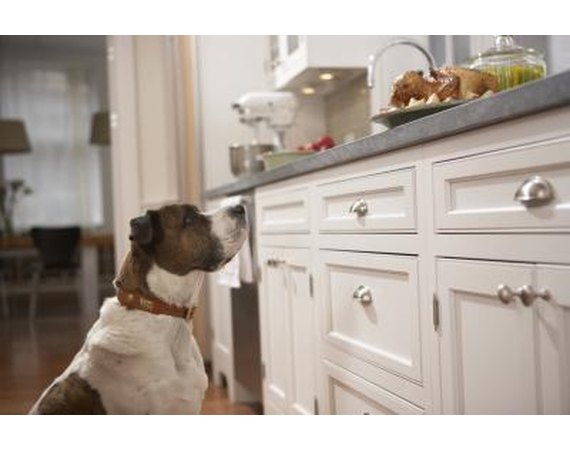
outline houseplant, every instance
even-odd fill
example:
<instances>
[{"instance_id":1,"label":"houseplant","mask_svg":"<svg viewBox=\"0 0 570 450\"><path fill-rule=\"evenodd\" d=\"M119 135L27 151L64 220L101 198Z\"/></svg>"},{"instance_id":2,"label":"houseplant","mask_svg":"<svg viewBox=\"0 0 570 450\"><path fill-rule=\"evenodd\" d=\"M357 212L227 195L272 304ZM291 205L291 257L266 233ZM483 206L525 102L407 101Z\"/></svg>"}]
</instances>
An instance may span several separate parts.
<instances>
[{"instance_id":1,"label":"houseplant","mask_svg":"<svg viewBox=\"0 0 570 450\"><path fill-rule=\"evenodd\" d=\"M25 184L25 181L21 179L15 179L0 183L0 217L2 224L3 233L6 237L14 234L13 217L15 207L20 198L24 196L32 193L31 188Z\"/></svg>"}]
</instances>

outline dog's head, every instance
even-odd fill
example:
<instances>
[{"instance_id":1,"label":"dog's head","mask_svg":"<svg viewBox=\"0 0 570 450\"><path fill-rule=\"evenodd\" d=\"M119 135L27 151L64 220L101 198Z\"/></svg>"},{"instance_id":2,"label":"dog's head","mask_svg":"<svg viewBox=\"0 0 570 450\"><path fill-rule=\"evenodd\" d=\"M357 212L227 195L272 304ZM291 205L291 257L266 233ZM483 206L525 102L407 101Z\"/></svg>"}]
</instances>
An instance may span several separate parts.
<instances>
[{"instance_id":1,"label":"dog's head","mask_svg":"<svg viewBox=\"0 0 570 450\"><path fill-rule=\"evenodd\" d=\"M225 264L237 253L247 236L247 222L245 208L241 205L222 208L211 214L202 213L193 205L176 204L165 206L157 210L150 210L144 215L130 220L131 233L129 237L134 248L139 251L163 269L177 275L185 275L194 270L215 271Z\"/></svg>"}]
</instances>

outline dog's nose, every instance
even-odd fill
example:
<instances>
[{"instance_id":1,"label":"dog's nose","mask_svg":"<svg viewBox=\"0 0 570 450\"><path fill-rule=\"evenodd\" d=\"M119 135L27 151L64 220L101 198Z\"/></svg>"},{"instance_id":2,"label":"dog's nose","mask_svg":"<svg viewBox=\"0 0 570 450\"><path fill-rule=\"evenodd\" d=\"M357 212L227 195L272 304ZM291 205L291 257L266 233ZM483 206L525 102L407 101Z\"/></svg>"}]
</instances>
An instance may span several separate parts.
<instances>
[{"instance_id":1,"label":"dog's nose","mask_svg":"<svg viewBox=\"0 0 570 450\"><path fill-rule=\"evenodd\" d=\"M238 205L231 207L229 211L230 213L231 214L237 217L241 217L245 216L245 213L246 211L244 206L240 204L241 205Z\"/></svg>"}]
</instances>

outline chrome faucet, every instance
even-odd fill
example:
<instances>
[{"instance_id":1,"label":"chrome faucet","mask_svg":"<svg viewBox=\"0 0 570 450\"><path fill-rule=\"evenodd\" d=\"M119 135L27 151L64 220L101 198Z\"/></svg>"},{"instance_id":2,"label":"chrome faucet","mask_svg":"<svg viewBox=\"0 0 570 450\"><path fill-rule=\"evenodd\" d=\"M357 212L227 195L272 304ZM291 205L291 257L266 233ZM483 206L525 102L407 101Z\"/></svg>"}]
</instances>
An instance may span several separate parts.
<instances>
[{"instance_id":1,"label":"chrome faucet","mask_svg":"<svg viewBox=\"0 0 570 450\"><path fill-rule=\"evenodd\" d=\"M435 67L435 59L431 53L419 43L411 39L394 39L387 43L375 53L370 55L367 70L367 85L369 89L374 88L374 78L375 68L378 60L386 50L392 47L400 45L405 45L413 47L420 51L426 58L430 68Z\"/></svg>"}]
</instances>

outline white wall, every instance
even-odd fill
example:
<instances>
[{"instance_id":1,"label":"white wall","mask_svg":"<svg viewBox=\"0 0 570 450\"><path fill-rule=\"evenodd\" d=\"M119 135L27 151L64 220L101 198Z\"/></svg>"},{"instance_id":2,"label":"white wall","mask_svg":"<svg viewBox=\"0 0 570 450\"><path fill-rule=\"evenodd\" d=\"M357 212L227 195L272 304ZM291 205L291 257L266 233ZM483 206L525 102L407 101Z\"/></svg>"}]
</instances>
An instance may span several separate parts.
<instances>
[{"instance_id":1,"label":"white wall","mask_svg":"<svg viewBox=\"0 0 570 450\"><path fill-rule=\"evenodd\" d=\"M165 203L181 202L179 163L180 143L176 137L179 133L176 101L174 55L173 39L168 36L111 36L107 39L110 53L109 70L109 81L112 133L111 155L112 159L116 263L118 268L129 247L129 220L150 208L155 208Z\"/></svg>"},{"instance_id":2,"label":"white wall","mask_svg":"<svg viewBox=\"0 0 570 450\"><path fill-rule=\"evenodd\" d=\"M198 36L197 40L198 70L198 89L201 130L203 185L206 190L234 180L230 168L228 147L233 143L248 143L253 135L249 129L238 122L236 112L231 109L231 103L245 92L268 89L263 65L267 52L267 41L260 36Z\"/></svg>"},{"instance_id":3,"label":"white wall","mask_svg":"<svg viewBox=\"0 0 570 450\"><path fill-rule=\"evenodd\" d=\"M271 90L270 79L266 70L269 56L269 36L197 36L198 71L198 87L203 181L205 191L230 182L236 179L231 173L228 147L234 143L249 143L253 138L253 133L250 128L239 123L237 114L230 106L241 95L250 91ZM316 139L325 133L325 125L324 102L318 98L300 99L300 106L295 123L286 137L287 147L293 149L300 145ZM269 135L262 135L270 143Z\"/></svg>"}]
</instances>

